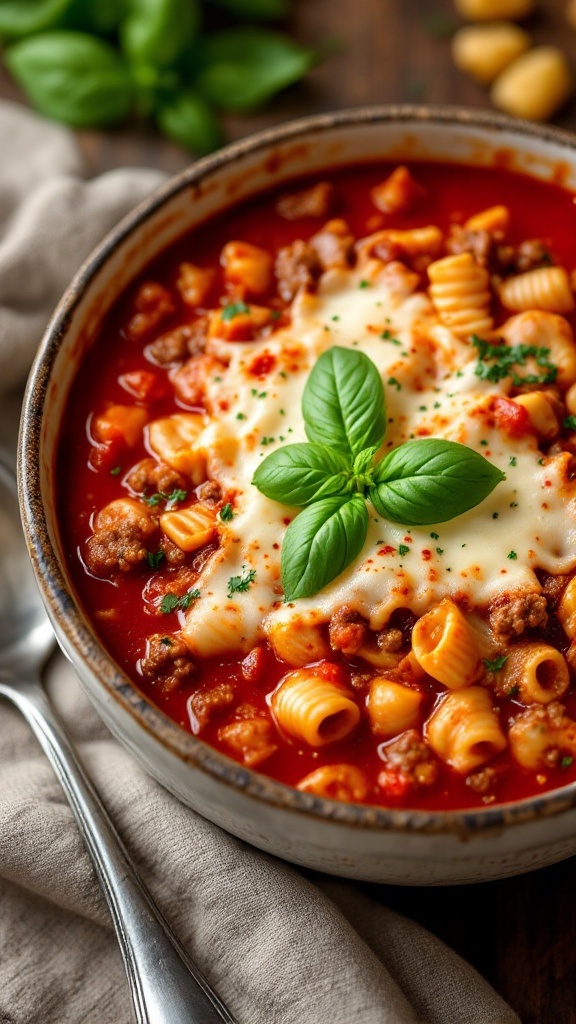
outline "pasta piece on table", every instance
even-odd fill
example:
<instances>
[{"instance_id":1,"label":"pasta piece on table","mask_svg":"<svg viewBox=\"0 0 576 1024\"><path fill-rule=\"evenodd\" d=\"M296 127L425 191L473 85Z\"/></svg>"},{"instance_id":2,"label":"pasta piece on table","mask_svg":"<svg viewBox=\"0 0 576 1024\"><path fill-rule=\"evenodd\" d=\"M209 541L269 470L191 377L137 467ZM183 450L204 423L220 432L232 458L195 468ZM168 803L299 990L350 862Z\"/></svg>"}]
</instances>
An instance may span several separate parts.
<instances>
[{"instance_id":1,"label":"pasta piece on table","mask_svg":"<svg viewBox=\"0 0 576 1024\"><path fill-rule=\"evenodd\" d=\"M503 111L514 116L537 121L545 121L552 117L569 98L574 88L573 75L567 58L561 49L554 46L538 46L527 51L515 59L496 79L491 89L491 98L494 105Z\"/></svg>"}]
</instances>

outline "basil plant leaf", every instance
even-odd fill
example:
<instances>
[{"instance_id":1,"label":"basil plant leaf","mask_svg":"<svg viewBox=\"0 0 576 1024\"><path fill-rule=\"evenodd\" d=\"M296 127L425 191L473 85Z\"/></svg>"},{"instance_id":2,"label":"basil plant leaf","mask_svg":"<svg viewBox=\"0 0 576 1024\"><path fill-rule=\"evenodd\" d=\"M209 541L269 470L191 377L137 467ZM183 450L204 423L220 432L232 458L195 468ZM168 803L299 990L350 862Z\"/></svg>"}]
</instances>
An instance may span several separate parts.
<instances>
[{"instance_id":1,"label":"basil plant leaf","mask_svg":"<svg viewBox=\"0 0 576 1024\"><path fill-rule=\"evenodd\" d=\"M219 147L223 142L222 131L218 119L212 110L199 95L190 90L185 90L163 102L156 114L156 120L161 131L178 144L200 155L211 152Z\"/></svg>"},{"instance_id":2,"label":"basil plant leaf","mask_svg":"<svg viewBox=\"0 0 576 1024\"><path fill-rule=\"evenodd\" d=\"M281 575L285 598L288 602L314 595L339 575L359 554L365 542L368 528L368 514L365 500L361 495L328 497L315 502L298 514L287 529L282 546Z\"/></svg>"},{"instance_id":3,"label":"basil plant leaf","mask_svg":"<svg viewBox=\"0 0 576 1024\"><path fill-rule=\"evenodd\" d=\"M372 467L374 456L378 447L372 446L358 453L354 459L353 468L354 475L363 475L369 473Z\"/></svg>"},{"instance_id":4,"label":"basil plant leaf","mask_svg":"<svg viewBox=\"0 0 576 1024\"><path fill-rule=\"evenodd\" d=\"M202 68L194 84L209 103L223 110L242 112L256 109L264 105L278 92L302 78L315 62L315 53L281 34L254 27L240 27L207 35L203 41L202 54Z\"/></svg>"},{"instance_id":5,"label":"basil plant leaf","mask_svg":"<svg viewBox=\"0 0 576 1024\"><path fill-rule=\"evenodd\" d=\"M336 346L329 349L319 357L309 376L303 393L302 404L306 433L310 441L337 447L355 457L365 449L381 445L386 429L386 413L384 391L379 371L373 362L361 351Z\"/></svg>"},{"instance_id":6,"label":"basil plant leaf","mask_svg":"<svg viewBox=\"0 0 576 1024\"><path fill-rule=\"evenodd\" d=\"M408 526L441 523L461 515L482 502L506 475L474 450L455 442L438 439L426 439L406 442L388 454L378 465L374 473L374 484L369 491L369 497L378 513L388 519Z\"/></svg>"},{"instance_id":7,"label":"basil plant leaf","mask_svg":"<svg viewBox=\"0 0 576 1024\"><path fill-rule=\"evenodd\" d=\"M197 34L200 26L200 8L197 0L131 0L130 12L120 28L120 39L123 51L131 62L149 64L155 67L169 67L177 60Z\"/></svg>"},{"instance_id":8,"label":"basil plant leaf","mask_svg":"<svg viewBox=\"0 0 576 1024\"><path fill-rule=\"evenodd\" d=\"M337 451L315 444L298 443L285 446L268 455L256 470L252 482L266 497L287 505L303 507L321 498L343 494L351 474L351 467L346 458Z\"/></svg>"},{"instance_id":9,"label":"basil plant leaf","mask_svg":"<svg viewBox=\"0 0 576 1024\"><path fill-rule=\"evenodd\" d=\"M13 38L43 31L50 28L59 23L61 17L70 5L71 0L0 0L0 35Z\"/></svg>"},{"instance_id":10,"label":"basil plant leaf","mask_svg":"<svg viewBox=\"0 0 576 1024\"><path fill-rule=\"evenodd\" d=\"M75 127L106 125L121 121L129 114L133 100L133 88L130 75L118 52L104 41L80 32L54 31L39 34L13 44L6 52L4 58L9 71L20 85L33 105L45 115Z\"/></svg>"},{"instance_id":11,"label":"basil plant leaf","mask_svg":"<svg viewBox=\"0 0 576 1024\"><path fill-rule=\"evenodd\" d=\"M67 5L65 13L59 24L61 28L73 29L98 34L108 35L114 32L127 14L129 0L67 0ZM0 11L3 5L0 0Z\"/></svg>"},{"instance_id":12,"label":"basil plant leaf","mask_svg":"<svg viewBox=\"0 0 576 1024\"><path fill-rule=\"evenodd\" d=\"M288 0L215 0L221 8L222 7L239 18L253 20L270 20L285 17L289 12L289 5Z\"/></svg>"}]
</instances>

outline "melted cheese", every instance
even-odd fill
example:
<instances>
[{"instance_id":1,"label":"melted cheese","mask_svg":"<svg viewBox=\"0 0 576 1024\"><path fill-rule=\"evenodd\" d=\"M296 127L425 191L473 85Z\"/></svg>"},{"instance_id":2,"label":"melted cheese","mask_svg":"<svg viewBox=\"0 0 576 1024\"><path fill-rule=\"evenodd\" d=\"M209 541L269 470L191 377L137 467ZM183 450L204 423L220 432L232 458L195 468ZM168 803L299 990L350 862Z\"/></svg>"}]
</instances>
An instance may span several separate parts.
<instances>
[{"instance_id":1,"label":"melted cheese","mask_svg":"<svg viewBox=\"0 0 576 1024\"><path fill-rule=\"evenodd\" d=\"M544 460L533 435L513 438L493 425L487 410L494 395L506 395L510 382L490 383L475 376L476 352L441 325L426 293L416 291L416 277L401 265L371 261L359 270L337 270L324 274L317 295L301 294L292 305L292 323L263 340L240 343L211 339L212 350L226 365L226 369L208 382L206 404L212 420L200 439L208 454L208 474L235 496L235 516L221 527L221 545L203 571L200 583L201 596L187 612L184 634L193 651L200 655L218 654L231 649L247 649L266 634L274 622L325 622L344 604L360 612L376 631L384 626L395 607L407 608L420 616L445 596L466 598L472 606L484 606L503 592L540 589L534 569L563 574L576 568L576 514L574 488L567 475L567 455ZM311 367L322 352L332 345L360 348L380 369L386 393L388 426L380 456L412 437L442 437L468 445L504 471L507 477L483 503L447 523L408 529L380 518L369 503L370 521L367 539L361 554L340 576L313 597L285 605L280 584L280 555L285 530L298 511L265 498L250 482L264 456L284 444L306 440L301 409L302 393ZM229 580L235 576L249 579L246 591L229 594ZM268 372L258 378L253 371L264 365Z\"/></svg>"}]
</instances>

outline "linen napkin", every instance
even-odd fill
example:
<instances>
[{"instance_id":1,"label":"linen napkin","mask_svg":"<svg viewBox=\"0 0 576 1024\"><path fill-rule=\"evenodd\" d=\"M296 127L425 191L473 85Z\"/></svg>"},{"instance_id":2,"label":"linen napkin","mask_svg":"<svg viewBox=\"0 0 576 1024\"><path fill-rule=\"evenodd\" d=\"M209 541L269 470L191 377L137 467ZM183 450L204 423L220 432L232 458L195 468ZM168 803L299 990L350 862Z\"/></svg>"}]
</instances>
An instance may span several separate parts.
<instances>
[{"instance_id":1,"label":"linen napkin","mask_svg":"<svg viewBox=\"0 0 576 1024\"><path fill-rule=\"evenodd\" d=\"M419 926L367 898L353 883L309 875L243 844L189 810L154 782L110 735L90 705L65 659L57 654L47 671L46 686L144 879L173 929L242 1024L518 1024L518 1017L468 964ZM119 949L90 862L61 789L27 725L9 705L0 706L0 1024L129 1024L131 1007ZM163 178L159 173L141 169L119 169L87 182L73 135L20 107L0 103L0 419L0 443L13 445L19 396L8 393L21 385L52 308L74 271L108 229Z\"/></svg>"}]
</instances>

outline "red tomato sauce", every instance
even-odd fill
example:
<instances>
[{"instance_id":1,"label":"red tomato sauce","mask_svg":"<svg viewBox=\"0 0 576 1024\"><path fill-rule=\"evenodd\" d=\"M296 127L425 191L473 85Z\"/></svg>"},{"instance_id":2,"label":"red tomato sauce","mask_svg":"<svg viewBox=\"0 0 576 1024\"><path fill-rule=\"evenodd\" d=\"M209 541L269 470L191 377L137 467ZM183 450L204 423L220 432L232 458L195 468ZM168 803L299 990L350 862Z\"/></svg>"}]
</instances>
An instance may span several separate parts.
<instances>
[{"instance_id":1,"label":"red tomato sauce","mask_svg":"<svg viewBox=\"0 0 576 1024\"><path fill-rule=\"evenodd\" d=\"M290 667L282 662L265 646L265 671L257 683L245 680L241 666L242 656L205 660L191 681L166 694L142 677L138 666L150 633L177 631L183 612L160 613L153 602L156 585L175 571L147 567L106 580L91 576L80 556L96 511L123 494L122 478L130 467L149 454L141 443L127 453L112 441L106 452L94 455L90 432L91 419L112 403L146 405L153 420L182 410L183 406L174 396L165 369L152 365L146 355L146 344L129 339L126 330L136 289L145 280L156 280L173 291L181 261L218 269L221 249L231 239L241 239L272 252L319 229L322 220L285 220L274 209L278 193L271 192L230 211L183 238L153 262L107 315L93 348L87 353L69 397L57 455L58 512L63 545L77 595L105 648L138 689L185 730L193 731L188 706L191 693L209 684L234 681L242 702L267 710L267 697ZM382 163L342 169L331 174L339 201L333 215L344 217L356 237L363 237L382 226L404 228L435 224L443 230L492 205L506 205L512 213L511 242L542 238L556 262L570 268L576 267L576 208L573 194L557 186L503 170L430 163L410 164L415 179L426 188L426 196L410 214L381 218L370 198L370 189L387 177L396 166ZM374 781L383 766L366 718L349 738L315 750L295 740L278 736L278 750L257 770L292 785L323 764L354 763ZM375 789L368 798L368 803L431 809L482 807L482 800L455 771L443 764L438 784L396 799ZM545 778L519 767L506 751L491 763L506 765L497 789L497 802L517 800L576 780L576 763L564 768L546 768ZM202 730L202 738L231 757L235 754L218 742L219 719ZM430 713L442 688L430 680L421 718ZM186 321L189 315L182 303L156 334ZM332 660L343 663L345 678L353 668L365 672L366 666L335 653ZM501 704L503 721L520 707L511 699ZM561 698L570 715L576 715L576 694ZM281 194L306 186L308 179L282 186ZM223 290L220 269L214 287L214 301ZM269 372L270 366L254 366L255 376ZM556 644L569 646L559 628ZM547 630L546 642L554 642Z\"/></svg>"}]
</instances>

